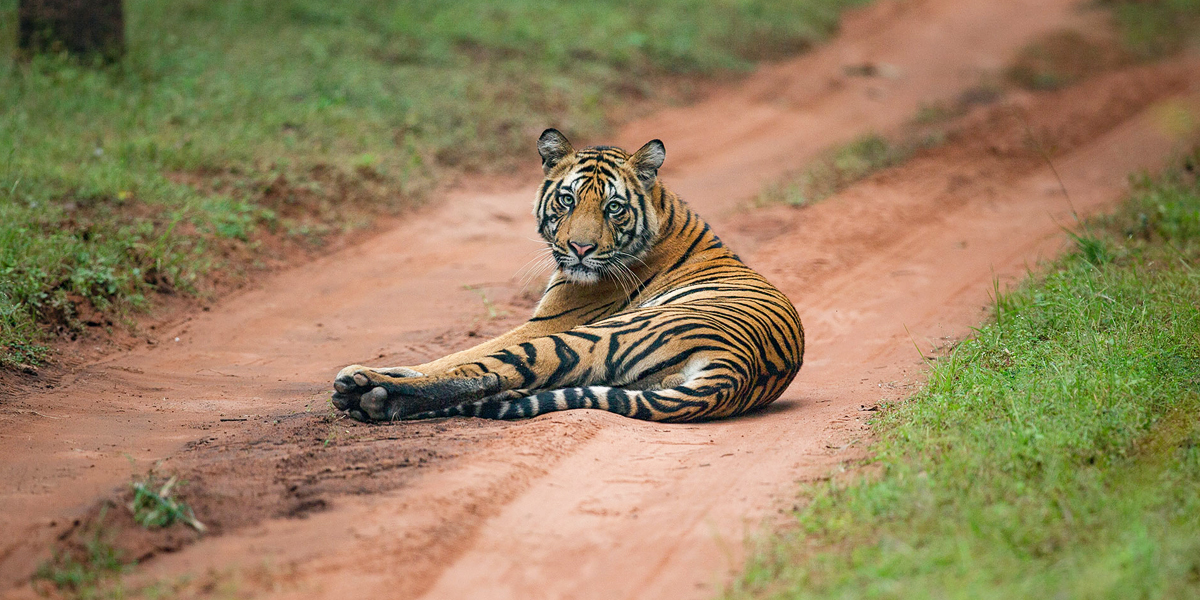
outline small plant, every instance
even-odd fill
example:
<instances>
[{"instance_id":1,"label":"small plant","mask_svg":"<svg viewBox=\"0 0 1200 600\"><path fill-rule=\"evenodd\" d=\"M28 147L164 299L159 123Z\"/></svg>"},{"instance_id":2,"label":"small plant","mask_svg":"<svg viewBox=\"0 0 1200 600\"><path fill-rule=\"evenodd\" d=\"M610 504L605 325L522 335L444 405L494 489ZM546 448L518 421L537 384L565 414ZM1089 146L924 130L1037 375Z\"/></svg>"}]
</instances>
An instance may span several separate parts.
<instances>
[{"instance_id":1,"label":"small plant","mask_svg":"<svg viewBox=\"0 0 1200 600\"><path fill-rule=\"evenodd\" d=\"M913 123L917 125L932 125L944 123L963 115L965 111L962 103L955 104L939 101L940 102L923 103L919 106L916 114L913 118Z\"/></svg>"},{"instance_id":2,"label":"small plant","mask_svg":"<svg viewBox=\"0 0 1200 600\"><path fill-rule=\"evenodd\" d=\"M473 285L464 285L464 289L471 291L479 295L487 313L487 319L491 320L506 316L508 312L497 309L494 303L488 296L482 287Z\"/></svg>"},{"instance_id":3,"label":"small plant","mask_svg":"<svg viewBox=\"0 0 1200 600\"><path fill-rule=\"evenodd\" d=\"M155 492L157 482L154 474L149 474L141 481L133 481L134 499L128 505L136 522L146 528L163 528L180 521L201 532L206 531L206 527L196 519L190 507L178 500L171 498L170 495L178 481L177 477L172 476Z\"/></svg>"},{"instance_id":4,"label":"small plant","mask_svg":"<svg viewBox=\"0 0 1200 600\"><path fill-rule=\"evenodd\" d=\"M27 370L35 369L45 361L50 352L48 347L39 344L14 341L4 346L0 346L0 366L11 366Z\"/></svg>"},{"instance_id":5,"label":"small plant","mask_svg":"<svg viewBox=\"0 0 1200 600\"><path fill-rule=\"evenodd\" d=\"M1089 264L1099 267L1112 261L1114 257L1111 249L1104 239L1086 232L1082 234L1068 231L1068 236L1075 242L1077 254Z\"/></svg>"},{"instance_id":6,"label":"small plant","mask_svg":"<svg viewBox=\"0 0 1200 600\"><path fill-rule=\"evenodd\" d=\"M336 442L339 436L338 427L341 422L345 419L345 415L332 404L332 400L325 398L327 412L322 419L328 424L328 431L322 442L322 447L327 447Z\"/></svg>"},{"instance_id":7,"label":"small plant","mask_svg":"<svg viewBox=\"0 0 1200 600\"><path fill-rule=\"evenodd\" d=\"M102 509L99 517L92 527L91 534L81 547L64 549L55 552L51 558L39 566L32 578L33 586L38 589L41 582L46 582L69 597L92 598L100 596L98 588L105 581L121 574L135 563L124 563L118 550L112 546L102 525L107 509Z\"/></svg>"}]
</instances>

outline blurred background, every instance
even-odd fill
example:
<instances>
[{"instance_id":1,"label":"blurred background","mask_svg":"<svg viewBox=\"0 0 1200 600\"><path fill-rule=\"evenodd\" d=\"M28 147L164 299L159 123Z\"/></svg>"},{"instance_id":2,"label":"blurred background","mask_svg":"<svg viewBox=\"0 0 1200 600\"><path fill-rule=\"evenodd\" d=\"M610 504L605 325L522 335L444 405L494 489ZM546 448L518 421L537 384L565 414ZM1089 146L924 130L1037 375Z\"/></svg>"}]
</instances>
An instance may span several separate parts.
<instances>
[{"instance_id":1,"label":"blurred background","mask_svg":"<svg viewBox=\"0 0 1200 600\"><path fill-rule=\"evenodd\" d=\"M0 364L33 366L44 357L47 331L73 336L88 326L110 326L157 294L212 295L256 269L286 261L291 254L321 252L340 235L363 227L376 215L426 201L436 187L467 173L498 173L532 163L532 139L548 125L589 140L649 108L696 99L707 82L735 79L759 63L796 54L836 32L841 10L870 3L865 0L656 0L576 2L508 1L138 0L0 0ZM1032 44L1012 68L1009 79L1031 89L1053 89L1114 65L1161 56L1188 44L1200 13L1200 0L1096 0L1083 8L1111 13L1120 43L1104 45L1072 31ZM867 140L865 160L866 167L891 162L877 140ZM957 108L930 106L926 117L934 121Z\"/></svg>"},{"instance_id":2,"label":"blurred background","mask_svg":"<svg viewBox=\"0 0 1200 600\"><path fill-rule=\"evenodd\" d=\"M362 226L373 213L423 201L439 182L466 172L500 172L531 161L533 139L550 124L578 136L594 136L646 105L686 101L694 95L697 81L746 73L756 61L792 55L834 32L840 10L864 0L806 0L578 2L239 0L149 1L0 0L0 350L0 362L32 365L39 358L38 321L67 334L84 320L143 306L149 292L207 293L214 269L227 279L269 257L245 246L273 242L318 251L330 234ZM91 25L94 49L61 39L76 30L62 24L73 11Z\"/></svg>"}]
</instances>

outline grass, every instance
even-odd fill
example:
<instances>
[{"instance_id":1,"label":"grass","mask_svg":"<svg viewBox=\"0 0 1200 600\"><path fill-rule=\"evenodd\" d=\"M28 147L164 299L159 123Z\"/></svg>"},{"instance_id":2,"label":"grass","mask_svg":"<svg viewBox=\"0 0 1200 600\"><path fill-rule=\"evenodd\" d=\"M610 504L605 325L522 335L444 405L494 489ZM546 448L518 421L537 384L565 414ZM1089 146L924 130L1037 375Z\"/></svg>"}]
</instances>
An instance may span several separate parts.
<instances>
[{"instance_id":1,"label":"grass","mask_svg":"<svg viewBox=\"0 0 1200 600\"><path fill-rule=\"evenodd\" d=\"M1181 167L1154 181L1141 179L1133 196L1119 214L1094 222L1074 238L1077 248L1018 289L997 298L994 320L931 367L927 386L909 400L884 406L872 425L878 436L866 476L809 486L793 530L764 542L727 598L1189 598L1200 596L1200 422L1194 417L1200 408L1200 185L1196 178L1199 150Z\"/></svg>"},{"instance_id":2,"label":"grass","mask_svg":"<svg viewBox=\"0 0 1200 600\"><path fill-rule=\"evenodd\" d=\"M188 583L187 577L173 582L155 581L140 589L128 589L122 579L138 562L127 557L137 552L128 549L128 539L122 535L121 515L114 521L109 519L109 509L118 507L114 502L104 502L95 517L86 519L73 530L60 537L52 557L40 565L32 577L33 587L40 595L91 600L134 597L175 597L177 591ZM191 509L171 494L179 483L175 476L163 481L152 471L131 482L132 499L127 505L132 522L147 530L163 529L180 522L203 534L207 528L196 519Z\"/></svg>"},{"instance_id":3,"label":"grass","mask_svg":"<svg viewBox=\"0 0 1200 600\"><path fill-rule=\"evenodd\" d=\"M104 511L101 515L81 546L59 551L48 561L39 566L32 580L35 589L45 596L49 590L43 586L52 586L62 597L85 599L113 597L108 590L108 584L118 580L120 575L128 570L133 563L126 562L108 539L108 532L103 528Z\"/></svg>"},{"instance_id":4,"label":"grass","mask_svg":"<svg viewBox=\"0 0 1200 600\"><path fill-rule=\"evenodd\" d=\"M1151 59L1165 56L1197 43L1200 36L1200 0L1097 0L1097 4L1112 11L1123 45L1136 56L1143 59Z\"/></svg>"},{"instance_id":5,"label":"grass","mask_svg":"<svg viewBox=\"0 0 1200 600\"><path fill-rule=\"evenodd\" d=\"M1038 38L1022 49L1007 70L1007 79L1018 86L1033 90L1053 90L1069 86L1093 75L1139 61L1159 59L1200 43L1200 0L1098 0L1094 6L1108 11L1111 15L1117 39L1111 40L1090 37L1071 30L1055 31Z\"/></svg>"},{"instance_id":6,"label":"grass","mask_svg":"<svg viewBox=\"0 0 1200 600\"><path fill-rule=\"evenodd\" d=\"M183 523L202 533L207 528L196 519L192 510L183 502L171 497L171 493L178 482L177 477L172 477L160 486L156 477L152 473L131 484L134 495L129 507L135 522L143 527L150 529L168 527L177 522Z\"/></svg>"},{"instance_id":7,"label":"grass","mask_svg":"<svg viewBox=\"0 0 1200 600\"><path fill-rule=\"evenodd\" d=\"M126 1L128 55L116 65L90 65L62 56L39 56L26 63L13 59L17 0L0 0L0 365L34 364L46 358L47 330L69 333L149 306L157 293L205 293L214 276L224 277L263 258L277 238L317 244L327 235L366 224L377 211L392 211L427 197L448 174L505 169L530 152L537 133L550 124L584 137L601 133L628 107L678 99L685 79L741 73L756 61L797 52L834 31L840 10L867 0L751 0L717 3L681 0L547 4L530 0L330 3L313 0L184 0L173 2Z\"/></svg>"},{"instance_id":8,"label":"grass","mask_svg":"<svg viewBox=\"0 0 1200 600\"><path fill-rule=\"evenodd\" d=\"M826 153L804 169L789 174L780 179L765 186L756 199L757 204L762 205L782 203L793 206L803 206L818 202L875 173L905 161L917 150L939 144L940 138L936 136L911 136L901 142L893 142L880 134L869 133Z\"/></svg>"}]
</instances>

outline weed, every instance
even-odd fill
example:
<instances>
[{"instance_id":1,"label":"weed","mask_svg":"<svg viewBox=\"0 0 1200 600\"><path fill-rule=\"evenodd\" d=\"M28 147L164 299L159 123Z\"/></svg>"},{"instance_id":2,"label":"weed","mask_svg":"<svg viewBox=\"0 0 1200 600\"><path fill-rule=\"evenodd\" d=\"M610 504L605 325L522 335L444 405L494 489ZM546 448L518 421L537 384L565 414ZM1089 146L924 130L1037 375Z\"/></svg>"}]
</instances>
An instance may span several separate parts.
<instances>
[{"instance_id":1,"label":"weed","mask_svg":"<svg viewBox=\"0 0 1200 600\"><path fill-rule=\"evenodd\" d=\"M44 583L52 586L69 597L87 599L105 597L101 592L104 585L129 569L133 564L123 560L119 551L112 546L102 525L106 511L103 510L81 548L74 548L57 551L51 559L39 566L33 577L33 582L35 589Z\"/></svg>"},{"instance_id":2,"label":"weed","mask_svg":"<svg viewBox=\"0 0 1200 600\"><path fill-rule=\"evenodd\" d=\"M1107 240L1087 233L1066 232L1075 244L1075 250L1082 259L1089 264L1099 267L1112 261L1113 255Z\"/></svg>"},{"instance_id":3,"label":"weed","mask_svg":"<svg viewBox=\"0 0 1200 600\"><path fill-rule=\"evenodd\" d=\"M931 102L929 103L923 103L919 106L916 114L913 118L913 123L917 125L931 125L944 123L959 117L966 113L961 104L952 104L944 102Z\"/></svg>"},{"instance_id":4,"label":"weed","mask_svg":"<svg viewBox=\"0 0 1200 600\"><path fill-rule=\"evenodd\" d=\"M488 296L485 290L480 286L468 285L464 285L464 289L476 293L481 299L486 311L486 319L491 320L506 316L509 313L497 309L493 301Z\"/></svg>"},{"instance_id":5,"label":"weed","mask_svg":"<svg viewBox=\"0 0 1200 600\"><path fill-rule=\"evenodd\" d=\"M972 107L982 105L989 105L999 101L1003 97L1004 89L987 78L980 83L964 90L952 101L938 101L922 103L913 118L911 124L918 127L942 125L966 114Z\"/></svg>"},{"instance_id":6,"label":"weed","mask_svg":"<svg viewBox=\"0 0 1200 600\"><path fill-rule=\"evenodd\" d=\"M128 505L135 522L147 528L163 528L178 522L184 523L200 532L204 532L206 528L203 524L196 520L192 511L186 504L170 496L178 481L176 477L171 477L160 487L156 478L152 472L142 479L131 484L134 494L133 500Z\"/></svg>"},{"instance_id":7,"label":"weed","mask_svg":"<svg viewBox=\"0 0 1200 600\"><path fill-rule=\"evenodd\" d=\"M0 366L11 366L28 370L40 366L50 353L49 348L43 345L14 340L6 346L0 347Z\"/></svg>"},{"instance_id":8,"label":"weed","mask_svg":"<svg viewBox=\"0 0 1200 600\"><path fill-rule=\"evenodd\" d=\"M328 447L339 439L342 433L349 434L342 423L346 418L345 413L335 407L330 399L327 395L323 400L326 410L325 414L321 418L328 426L326 434L322 441L322 447ZM343 427L340 433L339 426Z\"/></svg>"}]
</instances>

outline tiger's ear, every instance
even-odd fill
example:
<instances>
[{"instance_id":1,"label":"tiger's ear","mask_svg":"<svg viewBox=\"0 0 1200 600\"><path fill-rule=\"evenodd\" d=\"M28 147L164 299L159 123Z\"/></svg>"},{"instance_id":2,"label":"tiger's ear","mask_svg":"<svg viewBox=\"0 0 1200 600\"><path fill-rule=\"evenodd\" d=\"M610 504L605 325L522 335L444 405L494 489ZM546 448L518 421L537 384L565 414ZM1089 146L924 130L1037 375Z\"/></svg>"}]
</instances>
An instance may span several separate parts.
<instances>
[{"instance_id":1,"label":"tiger's ear","mask_svg":"<svg viewBox=\"0 0 1200 600\"><path fill-rule=\"evenodd\" d=\"M547 174L565 158L573 154L575 150L566 137L556 129L548 128L540 136L537 143L538 150L542 160L544 171Z\"/></svg>"},{"instance_id":2,"label":"tiger's ear","mask_svg":"<svg viewBox=\"0 0 1200 600\"><path fill-rule=\"evenodd\" d=\"M645 191L649 191L653 186L656 180L658 170L665 161L665 148L661 140L655 139L647 143L631 156L627 163L633 168Z\"/></svg>"}]
</instances>

